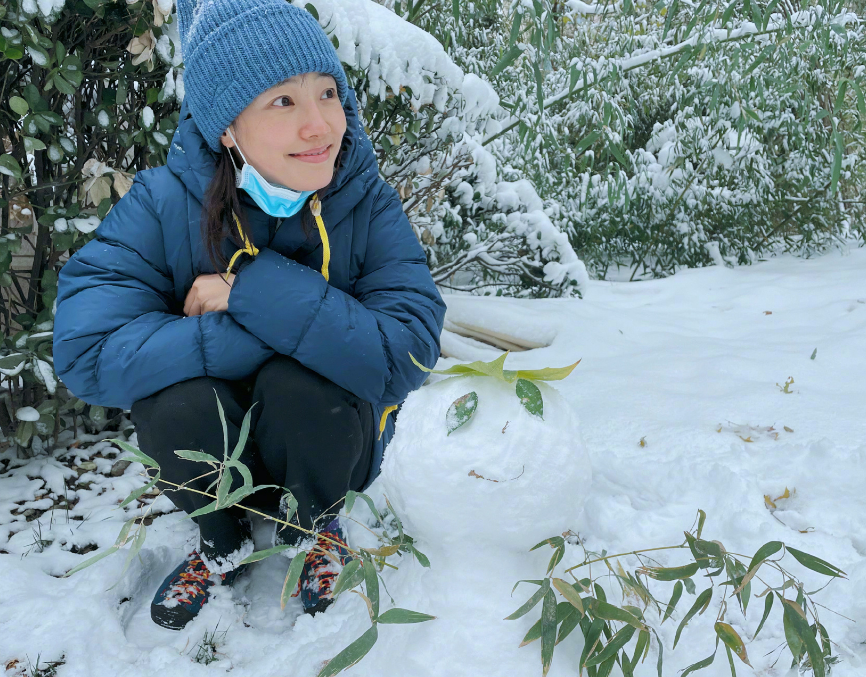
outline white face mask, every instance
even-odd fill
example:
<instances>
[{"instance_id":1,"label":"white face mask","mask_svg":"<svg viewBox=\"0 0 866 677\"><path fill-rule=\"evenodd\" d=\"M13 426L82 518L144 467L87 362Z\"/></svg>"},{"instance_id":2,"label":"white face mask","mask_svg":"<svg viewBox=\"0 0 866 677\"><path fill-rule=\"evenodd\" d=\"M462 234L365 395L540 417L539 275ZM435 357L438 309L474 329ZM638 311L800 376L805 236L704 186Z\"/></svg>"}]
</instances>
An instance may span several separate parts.
<instances>
[{"instance_id":1,"label":"white face mask","mask_svg":"<svg viewBox=\"0 0 866 677\"><path fill-rule=\"evenodd\" d=\"M264 212L275 217L286 218L294 215L303 207L308 197L316 191L295 191L287 187L267 181L251 164L244 155L230 129L227 132L240 152L245 164L239 171L232 156L232 161L236 175L236 186L246 191Z\"/></svg>"}]
</instances>

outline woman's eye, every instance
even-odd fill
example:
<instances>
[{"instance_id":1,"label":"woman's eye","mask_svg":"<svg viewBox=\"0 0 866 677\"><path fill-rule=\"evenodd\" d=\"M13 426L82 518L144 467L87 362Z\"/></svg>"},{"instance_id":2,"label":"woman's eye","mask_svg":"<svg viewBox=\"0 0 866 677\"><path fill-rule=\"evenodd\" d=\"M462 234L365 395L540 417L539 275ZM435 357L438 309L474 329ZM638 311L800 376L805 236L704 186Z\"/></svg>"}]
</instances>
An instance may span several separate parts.
<instances>
[{"instance_id":1,"label":"woman's eye","mask_svg":"<svg viewBox=\"0 0 866 677\"><path fill-rule=\"evenodd\" d=\"M323 97L328 98L335 98L336 96L336 90L332 88L328 88L323 95Z\"/></svg>"},{"instance_id":2,"label":"woman's eye","mask_svg":"<svg viewBox=\"0 0 866 677\"><path fill-rule=\"evenodd\" d=\"M291 98L287 96L283 96L274 101L275 104L281 107L286 107L292 105Z\"/></svg>"}]
</instances>

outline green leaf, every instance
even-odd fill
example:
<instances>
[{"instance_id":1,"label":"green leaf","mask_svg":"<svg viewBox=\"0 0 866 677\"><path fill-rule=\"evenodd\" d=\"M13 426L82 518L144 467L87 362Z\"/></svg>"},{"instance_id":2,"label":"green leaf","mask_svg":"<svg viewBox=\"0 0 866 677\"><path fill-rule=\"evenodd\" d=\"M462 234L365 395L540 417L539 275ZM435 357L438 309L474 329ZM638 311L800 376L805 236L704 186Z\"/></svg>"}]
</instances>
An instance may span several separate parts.
<instances>
[{"instance_id":1,"label":"green leaf","mask_svg":"<svg viewBox=\"0 0 866 677\"><path fill-rule=\"evenodd\" d=\"M328 662L326 666L318 673L317 677L331 677L356 664L369 652L377 640L378 636L378 627L375 623L359 638L353 642L336 656Z\"/></svg>"},{"instance_id":2,"label":"green leaf","mask_svg":"<svg viewBox=\"0 0 866 677\"><path fill-rule=\"evenodd\" d=\"M542 395L539 389L535 384L528 380L521 378L517 380L516 389L516 393L522 404L529 413L539 418L543 419L543 402Z\"/></svg>"},{"instance_id":3,"label":"green leaf","mask_svg":"<svg viewBox=\"0 0 866 677\"><path fill-rule=\"evenodd\" d=\"M473 417L478 405L478 397L476 392L473 391L462 396L453 402L446 413L446 425L449 435L453 432L467 423Z\"/></svg>"},{"instance_id":4,"label":"green leaf","mask_svg":"<svg viewBox=\"0 0 866 677\"><path fill-rule=\"evenodd\" d=\"M53 81L54 85L61 94L68 96L74 96L77 90L77 86L70 82L61 74L57 73L55 76Z\"/></svg>"},{"instance_id":5,"label":"green leaf","mask_svg":"<svg viewBox=\"0 0 866 677\"><path fill-rule=\"evenodd\" d=\"M550 579L544 579L539 588L520 608L510 615L505 618L505 620L515 620L521 617L527 613L539 603L550 589Z\"/></svg>"},{"instance_id":6,"label":"green leaf","mask_svg":"<svg viewBox=\"0 0 866 677\"><path fill-rule=\"evenodd\" d=\"M735 630L728 624L717 620L714 627L716 634L729 649L735 653L742 662L751 667L748 657L744 642Z\"/></svg>"},{"instance_id":7,"label":"green leaf","mask_svg":"<svg viewBox=\"0 0 866 677\"><path fill-rule=\"evenodd\" d=\"M253 552L252 554L242 560L239 564L248 564L259 561L294 547L291 545L280 545L265 550Z\"/></svg>"},{"instance_id":8,"label":"green leaf","mask_svg":"<svg viewBox=\"0 0 866 677\"><path fill-rule=\"evenodd\" d=\"M679 567L668 568L654 567L643 567L639 569L639 573L644 574L656 580L665 581L671 581L689 578L695 574L699 569L698 563L692 563Z\"/></svg>"},{"instance_id":9,"label":"green leaf","mask_svg":"<svg viewBox=\"0 0 866 677\"><path fill-rule=\"evenodd\" d=\"M492 79L497 77L500 73L513 64L524 51L517 45L515 44L509 47L494 67L489 76Z\"/></svg>"},{"instance_id":10,"label":"green leaf","mask_svg":"<svg viewBox=\"0 0 866 677\"><path fill-rule=\"evenodd\" d=\"M636 631L635 627L626 624L620 631L615 634L602 651L586 661L586 667L590 667L602 663L612 657L615 657L619 650L625 646L631 639Z\"/></svg>"},{"instance_id":11,"label":"green leaf","mask_svg":"<svg viewBox=\"0 0 866 677\"><path fill-rule=\"evenodd\" d=\"M639 630L645 629L644 625L637 617L625 610L598 599L589 599L590 611L594 617L609 620L623 622Z\"/></svg>"},{"instance_id":12,"label":"green leaf","mask_svg":"<svg viewBox=\"0 0 866 677\"><path fill-rule=\"evenodd\" d=\"M370 600L372 605L374 618L379 616L379 590L378 575L374 564L371 558L367 554L362 554L365 587L367 596Z\"/></svg>"},{"instance_id":13,"label":"green leaf","mask_svg":"<svg viewBox=\"0 0 866 677\"><path fill-rule=\"evenodd\" d=\"M809 658L815 677L825 677L825 666L822 652L808 623L804 617L794 609L795 603L780 597L783 604L783 620L789 645L795 658L799 663L800 646L804 647ZM800 645L792 646L791 634L799 640Z\"/></svg>"},{"instance_id":14,"label":"green leaf","mask_svg":"<svg viewBox=\"0 0 866 677\"><path fill-rule=\"evenodd\" d=\"M364 493L352 491L346 493L346 512L349 513L354 505L356 498L360 497L367 505L373 515L378 521L381 524L385 523L383 519L376 508L372 499Z\"/></svg>"},{"instance_id":15,"label":"green leaf","mask_svg":"<svg viewBox=\"0 0 866 677\"><path fill-rule=\"evenodd\" d=\"M724 566L721 548L718 543L697 539L689 533L685 532L687 542L694 558L701 569Z\"/></svg>"},{"instance_id":16,"label":"green leaf","mask_svg":"<svg viewBox=\"0 0 866 677\"><path fill-rule=\"evenodd\" d=\"M835 150L831 173L831 183L830 192L831 196L835 196L838 186L838 182L840 177L842 160L844 153L844 146L840 132L838 130L833 132L833 139Z\"/></svg>"},{"instance_id":17,"label":"green leaf","mask_svg":"<svg viewBox=\"0 0 866 677\"><path fill-rule=\"evenodd\" d=\"M215 457L210 454L201 451L185 450L175 450L175 454L181 458L192 461L213 463L219 465L220 461Z\"/></svg>"},{"instance_id":18,"label":"green leaf","mask_svg":"<svg viewBox=\"0 0 866 677\"><path fill-rule=\"evenodd\" d=\"M786 550L799 562L804 566L811 570L824 575L834 577L845 577L846 573L834 565L812 555L788 546L786 546Z\"/></svg>"},{"instance_id":19,"label":"green leaf","mask_svg":"<svg viewBox=\"0 0 866 677\"><path fill-rule=\"evenodd\" d=\"M421 565L426 568L430 568L430 563L429 559L426 555L415 548L414 545L410 545L409 550L416 558Z\"/></svg>"},{"instance_id":20,"label":"green leaf","mask_svg":"<svg viewBox=\"0 0 866 677\"><path fill-rule=\"evenodd\" d=\"M11 175L15 178L20 181L23 175L20 167L14 157L8 154L0 155L0 173L6 173Z\"/></svg>"},{"instance_id":21,"label":"green leaf","mask_svg":"<svg viewBox=\"0 0 866 677\"><path fill-rule=\"evenodd\" d=\"M111 442L123 450L130 453L134 456L134 460L143 464L143 465L159 469L159 464L153 459L137 448L122 440L113 439Z\"/></svg>"},{"instance_id":22,"label":"green leaf","mask_svg":"<svg viewBox=\"0 0 866 677\"><path fill-rule=\"evenodd\" d=\"M356 558L347 563L340 572L336 580L333 591L334 597L347 590L351 590L361 584L364 580L364 572L361 560Z\"/></svg>"},{"instance_id":23,"label":"green leaf","mask_svg":"<svg viewBox=\"0 0 866 677\"><path fill-rule=\"evenodd\" d=\"M657 669L658 677L663 677L663 645L659 635L653 631L656 636L658 647L658 652Z\"/></svg>"},{"instance_id":24,"label":"green leaf","mask_svg":"<svg viewBox=\"0 0 866 677\"><path fill-rule=\"evenodd\" d=\"M699 595L694 603L681 622L676 631L673 647L675 649L683 629L691 618L700 612L702 614L711 601L713 588L708 588Z\"/></svg>"},{"instance_id":25,"label":"green leaf","mask_svg":"<svg viewBox=\"0 0 866 677\"><path fill-rule=\"evenodd\" d=\"M542 607L541 624L541 642L542 676L546 677L549 671L553 655L556 642L557 620L557 604L555 594L549 588L545 595Z\"/></svg>"},{"instance_id":26,"label":"green leaf","mask_svg":"<svg viewBox=\"0 0 866 677\"><path fill-rule=\"evenodd\" d=\"M26 100L20 97L16 96L9 97L9 105L11 109L19 115L22 116L26 115L30 109L28 104Z\"/></svg>"},{"instance_id":27,"label":"green leaf","mask_svg":"<svg viewBox=\"0 0 866 677\"><path fill-rule=\"evenodd\" d=\"M119 550L119 546L113 545L106 550L94 556L89 558L80 564L67 571L62 577L68 577L77 572L92 565Z\"/></svg>"},{"instance_id":28,"label":"green leaf","mask_svg":"<svg viewBox=\"0 0 866 677\"><path fill-rule=\"evenodd\" d=\"M597 646L596 644L600 637L605 625L604 621L599 618L594 619L585 633L585 642L580 661L579 666L583 667L588 656Z\"/></svg>"},{"instance_id":29,"label":"green leaf","mask_svg":"<svg viewBox=\"0 0 866 677\"><path fill-rule=\"evenodd\" d=\"M308 11L318 22L319 18L318 11L314 5L308 2L305 6L306 11Z\"/></svg>"},{"instance_id":30,"label":"green leaf","mask_svg":"<svg viewBox=\"0 0 866 677\"><path fill-rule=\"evenodd\" d=\"M582 615L578 610L572 607L571 612L565 616L561 623L556 641L557 645L561 642L579 625Z\"/></svg>"},{"instance_id":31,"label":"green leaf","mask_svg":"<svg viewBox=\"0 0 866 677\"><path fill-rule=\"evenodd\" d=\"M186 519L190 519L214 512L218 509L217 501L214 501L190 513L185 516Z\"/></svg>"},{"instance_id":32,"label":"green leaf","mask_svg":"<svg viewBox=\"0 0 866 677\"><path fill-rule=\"evenodd\" d=\"M307 555L306 551L300 550L292 559L282 588L280 601L282 610L284 609L289 599L296 589L302 572L304 567L305 559Z\"/></svg>"},{"instance_id":33,"label":"green leaf","mask_svg":"<svg viewBox=\"0 0 866 677\"><path fill-rule=\"evenodd\" d=\"M771 541L761 546L753 557L748 568L748 572L750 573L756 570L764 561L777 552L782 549L783 545L780 541Z\"/></svg>"},{"instance_id":34,"label":"green leaf","mask_svg":"<svg viewBox=\"0 0 866 677\"><path fill-rule=\"evenodd\" d=\"M145 541L146 535L146 528L144 524L140 523L137 530L123 567L118 578L121 579L128 569L134 558L140 551ZM119 580L109 589L112 589L121 581Z\"/></svg>"},{"instance_id":35,"label":"green leaf","mask_svg":"<svg viewBox=\"0 0 866 677\"><path fill-rule=\"evenodd\" d=\"M681 597L684 587L682 581L678 580L675 585L672 595L662 620L662 624L670 617Z\"/></svg>"},{"instance_id":36,"label":"green leaf","mask_svg":"<svg viewBox=\"0 0 866 677\"><path fill-rule=\"evenodd\" d=\"M565 599L579 611L579 615L583 616L585 612L584 607L579 592L570 584L566 581L560 578L553 578L552 583L556 590L562 594Z\"/></svg>"},{"instance_id":37,"label":"green leaf","mask_svg":"<svg viewBox=\"0 0 866 677\"><path fill-rule=\"evenodd\" d=\"M415 611L399 608L393 608L385 612L377 618L377 622L381 624L408 624L424 622L432 620L437 617L430 615Z\"/></svg>"},{"instance_id":38,"label":"green leaf","mask_svg":"<svg viewBox=\"0 0 866 677\"><path fill-rule=\"evenodd\" d=\"M239 460L248 440L251 423L251 419L252 411L256 403L254 403L246 413L243 419L238 441L230 457L231 460L235 461Z\"/></svg>"},{"instance_id":39,"label":"green leaf","mask_svg":"<svg viewBox=\"0 0 866 677\"><path fill-rule=\"evenodd\" d=\"M160 478L160 473L158 470L155 477L149 482L143 486L131 492L127 497L118 507L122 508L129 504L133 501L136 500L145 493L149 491L152 487L156 485Z\"/></svg>"},{"instance_id":40,"label":"green leaf","mask_svg":"<svg viewBox=\"0 0 866 677\"><path fill-rule=\"evenodd\" d=\"M772 608L774 600L774 596L771 594L766 597L764 612L761 621L758 626L752 639L755 639L762 628L768 617Z\"/></svg>"},{"instance_id":41,"label":"green leaf","mask_svg":"<svg viewBox=\"0 0 866 677\"><path fill-rule=\"evenodd\" d=\"M718 638L716 641L716 647L713 654L707 658L695 663L690 666L686 668L680 677L685 677L692 672L699 670L703 668L707 667L713 663L716 653L718 646Z\"/></svg>"}]
</instances>

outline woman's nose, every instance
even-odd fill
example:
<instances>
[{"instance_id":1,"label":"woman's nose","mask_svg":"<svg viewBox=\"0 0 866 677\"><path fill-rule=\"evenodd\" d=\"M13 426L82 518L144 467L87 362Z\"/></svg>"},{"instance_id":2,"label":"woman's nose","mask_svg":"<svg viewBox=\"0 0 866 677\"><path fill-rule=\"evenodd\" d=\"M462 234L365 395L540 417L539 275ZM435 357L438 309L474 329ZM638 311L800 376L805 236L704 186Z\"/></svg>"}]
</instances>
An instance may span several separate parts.
<instances>
[{"instance_id":1,"label":"woman's nose","mask_svg":"<svg viewBox=\"0 0 866 677\"><path fill-rule=\"evenodd\" d=\"M302 137L312 137L325 135L331 130L330 126L323 116L317 104L314 103L307 107L305 113L304 122L300 131Z\"/></svg>"}]
</instances>

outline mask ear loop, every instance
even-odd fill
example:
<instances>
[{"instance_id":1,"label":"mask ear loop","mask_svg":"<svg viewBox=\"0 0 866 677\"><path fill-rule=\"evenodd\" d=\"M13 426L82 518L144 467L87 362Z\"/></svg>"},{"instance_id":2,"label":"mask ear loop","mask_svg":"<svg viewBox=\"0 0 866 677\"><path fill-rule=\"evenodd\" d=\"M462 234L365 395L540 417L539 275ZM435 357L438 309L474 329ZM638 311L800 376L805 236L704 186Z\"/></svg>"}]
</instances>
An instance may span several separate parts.
<instances>
[{"instance_id":1,"label":"mask ear loop","mask_svg":"<svg viewBox=\"0 0 866 677\"><path fill-rule=\"evenodd\" d=\"M231 131L230 127L226 130L242 157L244 163L248 164L248 163L243 152ZM237 176L238 176L238 184L240 181L240 176L237 175L241 170L237 166L230 148L229 150L229 155Z\"/></svg>"}]
</instances>

